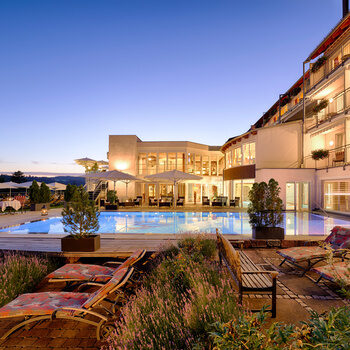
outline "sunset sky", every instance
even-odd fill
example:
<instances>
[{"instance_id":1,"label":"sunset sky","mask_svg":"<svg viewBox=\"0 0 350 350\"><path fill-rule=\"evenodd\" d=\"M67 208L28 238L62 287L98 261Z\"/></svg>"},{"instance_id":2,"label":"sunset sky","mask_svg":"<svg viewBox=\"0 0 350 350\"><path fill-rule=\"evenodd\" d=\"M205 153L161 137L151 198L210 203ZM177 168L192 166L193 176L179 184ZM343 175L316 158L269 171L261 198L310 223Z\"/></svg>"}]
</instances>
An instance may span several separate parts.
<instances>
[{"instance_id":1,"label":"sunset sky","mask_svg":"<svg viewBox=\"0 0 350 350\"><path fill-rule=\"evenodd\" d=\"M0 94L1 132L0 173L13 171L82 172L82 168L72 163L75 158L87 157L106 160L109 134L135 134L143 140L185 140L220 146L230 137L246 131L302 73L302 62L312 50L341 18L341 0L255 0L251 1L219 0L123 0L52 0L32 1L2 0L0 4L0 75L1 79Z\"/></svg>"}]
</instances>

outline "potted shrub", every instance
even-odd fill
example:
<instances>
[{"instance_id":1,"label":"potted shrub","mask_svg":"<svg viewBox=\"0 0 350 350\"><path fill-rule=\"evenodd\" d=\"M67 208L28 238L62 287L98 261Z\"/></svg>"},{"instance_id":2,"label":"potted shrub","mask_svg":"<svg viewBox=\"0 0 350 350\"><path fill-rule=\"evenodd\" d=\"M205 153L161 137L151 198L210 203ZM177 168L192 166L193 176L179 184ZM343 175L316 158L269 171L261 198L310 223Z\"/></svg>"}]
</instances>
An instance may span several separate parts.
<instances>
[{"instance_id":1,"label":"potted shrub","mask_svg":"<svg viewBox=\"0 0 350 350\"><path fill-rule=\"evenodd\" d=\"M326 62L327 61L327 57L325 56L320 57L314 64L313 64L311 69L312 73L316 73Z\"/></svg>"},{"instance_id":2,"label":"potted shrub","mask_svg":"<svg viewBox=\"0 0 350 350\"><path fill-rule=\"evenodd\" d=\"M329 156L329 152L328 150L318 149L320 150L316 150L312 151L312 159L316 160L315 161L323 159L328 157Z\"/></svg>"},{"instance_id":3,"label":"potted shrub","mask_svg":"<svg viewBox=\"0 0 350 350\"><path fill-rule=\"evenodd\" d=\"M321 102L319 103L313 108L313 112L315 113L319 113L321 110L325 109L328 105L328 100L321 100L323 101L319 101Z\"/></svg>"},{"instance_id":4,"label":"potted shrub","mask_svg":"<svg viewBox=\"0 0 350 350\"><path fill-rule=\"evenodd\" d=\"M64 231L70 233L69 235L62 238L61 241L61 247L62 251L94 251L100 248L100 235L94 234L99 228L99 220L98 222L99 213L97 208L93 202L89 200L88 194L81 185L75 192L73 196L72 201L68 203L66 208L63 209L62 214L62 222L64 226Z\"/></svg>"},{"instance_id":5,"label":"potted shrub","mask_svg":"<svg viewBox=\"0 0 350 350\"><path fill-rule=\"evenodd\" d=\"M277 181L270 179L268 185L266 182L254 183L249 195L250 203L248 207L249 221L252 227L253 239L284 239L284 228L281 226L283 221L282 208L283 202L279 196L280 188Z\"/></svg>"},{"instance_id":6,"label":"potted shrub","mask_svg":"<svg viewBox=\"0 0 350 350\"><path fill-rule=\"evenodd\" d=\"M49 209L50 205L50 201L51 193L49 187L44 183L42 183L40 187L39 187L38 183L34 180L32 184L29 188L29 196L31 203L31 211L39 211L43 209L43 208L48 209Z\"/></svg>"},{"instance_id":7,"label":"potted shrub","mask_svg":"<svg viewBox=\"0 0 350 350\"><path fill-rule=\"evenodd\" d=\"M109 190L107 193L107 202L110 204L106 204L105 208L107 209L105 210L118 210L118 207L116 191L112 190Z\"/></svg>"}]
</instances>

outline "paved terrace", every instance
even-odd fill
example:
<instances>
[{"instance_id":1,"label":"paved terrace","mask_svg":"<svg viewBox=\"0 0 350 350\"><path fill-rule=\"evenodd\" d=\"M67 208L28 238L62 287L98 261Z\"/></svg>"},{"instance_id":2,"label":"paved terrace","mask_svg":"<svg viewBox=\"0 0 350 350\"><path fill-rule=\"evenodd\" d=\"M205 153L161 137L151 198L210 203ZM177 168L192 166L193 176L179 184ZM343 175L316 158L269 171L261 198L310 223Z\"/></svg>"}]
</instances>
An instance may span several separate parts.
<instances>
[{"instance_id":1,"label":"paved terrace","mask_svg":"<svg viewBox=\"0 0 350 350\"><path fill-rule=\"evenodd\" d=\"M286 264L281 268L277 266L281 260L275 249L246 249L245 251L256 264L260 265L262 269L279 271L277 295L277 318L267 322L279 321L299 325L301 321L307 320L312 311L322 312L334 307L340 307L345 305L345 301L336 294L334 286L330 284L323 284L317 285L312 279L316 276L311 275L299 278L300 273ZM39 324L32 325L29 329L21 329L12 335L6 340L0 342L0 349L56 349L61 350L70 349L99 349L102 343L95 340L95 328L88 325L72 321L55 320L53 321L45 321ZM271 298L253 294L245 297L244 302L247 307L255 308L271 303ZM61 290L65 285L58 283L54 284L42 283L38 291ZM4 334L17 320L6 321L0 320L0 335ZM90 262L95 262L91 258Z\"/></svg>"}]
</instances>

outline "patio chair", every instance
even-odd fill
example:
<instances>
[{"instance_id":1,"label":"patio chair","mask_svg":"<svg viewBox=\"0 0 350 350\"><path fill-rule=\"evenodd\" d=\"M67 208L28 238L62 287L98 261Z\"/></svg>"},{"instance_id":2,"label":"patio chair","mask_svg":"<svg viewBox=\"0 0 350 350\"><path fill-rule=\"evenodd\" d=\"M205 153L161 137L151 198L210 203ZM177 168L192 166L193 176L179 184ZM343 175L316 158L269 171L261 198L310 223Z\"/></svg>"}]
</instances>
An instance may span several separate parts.
<instances>
[{"instance_id":1,"label":"patio chair","mask_svg":"<svg viewBox=\"0 0 350 350\"><path fill-rule=\"evenodd\" d=\"M327 255L327 250L320 246L304 246L302 247L295 247L284 249L277 251L277 254L281 255L284 259L280 264L281 267L285 261L303 270L302 276L312 268L316 264L321 261L326 259ZM331 231L330 235L325 239L324 243L330 245L336 257L337 256L343 258L347 252L346 248L350 242L350 229L338 226L335 226ZM307 263L307 266L302 266L301 263Z\"/></svg>"},{"instance_id":2,"label":"patio chair","mask_svg":"<svg viewBox=\"0 0 350 350\"><path fill-rule=\"evenodd\" d=\"M176 204L178 206L183 206L184 204L184 197L178 197Z\"/></svg>"},{"instance_id":3,"label":"patio chair","mask_svg":"<svg viewBox=\"0 0 350 350\"><path fill-rule=\"evenodd\" d=\"M93 282L97 285L100 285L109 281L120 269L134 267L135 271L135 264L141 260L146 255L146 250L137 250L127 259L123 262L117 262L113 261L107 262L103 266L99 265L83 264L67 264L54 271L47 276L48 282L66 282L67 285L71 285L75 283L79 283L87 281ZM119 265L118 267L114 268L105 265Z\"/></svg>"},{"instance_id":4,"label":"patio chair","mask_svg":"<svg viewBox=\"0 0 350 350\"><path fill-rule=\"evenodd\" d=\"M142 196L137 196L135 200L134 198L134 205L137 206L141 206L142 204Z\"/></svg>"},{"instance_id":5,"label":"patio chair","mask_svg":"<svg viewBox=\"0 0 350 350\"><path fill-rule=\"evenodd\" d=\"M153 197L149 197L149 206L157 206L158 202L157 204L157 199L156 199Z\"/></svg>"},{"instance_id":6,"label":"patio chair","mask_svg":"<svg viewBox=\"0 0 350 350\"><path fill-rule=\"evenodd\" d=\"M208 197L209 196L202 196L202 205L206 205L210 206L210 201Z\"/></svg>"},{"instance_id":7,"label":"patio chair","mask_svg":"<svg viewBox=\"0 0 350 350\"><path fill-rule=\"evenodd\" d=\"M170 196L164 196L166 197L162 197L161 201L159 202L159 206L161 207L166 206L171 207L173 203L173 198Z\"/></svg>"},{"instance_id":8,"label":"patio chair","mask_svg":"<svg viewBox=\"0 0 350 350\"><path fill-rule=\"evenodd\" d=\"M115 307L117 300L113 301L107 298L120 290L128 280L134 269L123 268L106 284L93 293L59 292L46 292L22 294L18 297L0 309L0 319L7 319L20 317L25 319L13 327L4 334L0 339L5 339L14 332L27 324L44 320L63 319L73 320L95 326L96 328L96 337L98 340L107 338L115 328L113 320ZM104 307L105 315L94 310L103 301L113 305L112 311ZM98 319L93 321L91 317ZM88 320L85 316L89 316Z\"/></svg>"}]
</instances>

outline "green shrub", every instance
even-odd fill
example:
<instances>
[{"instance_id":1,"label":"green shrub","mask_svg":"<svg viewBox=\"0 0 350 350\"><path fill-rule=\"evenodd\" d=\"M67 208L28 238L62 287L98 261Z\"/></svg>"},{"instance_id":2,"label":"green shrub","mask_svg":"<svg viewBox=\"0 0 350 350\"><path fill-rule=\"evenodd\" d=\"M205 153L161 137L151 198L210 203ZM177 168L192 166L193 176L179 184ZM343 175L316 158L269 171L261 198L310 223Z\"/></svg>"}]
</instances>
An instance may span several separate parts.
<instances>
[{"instance_id":1,"label":"green shrub","mask_svg":"<svg viewBox=\"0 0 350 350\"><path fill-rule=\"evenodd\" d=\"M116 191L112 190L109 190L107 193L107 201L112 204L114 204L116 202L117 198Z\"/></svg>"},{"instance_id":2,"label":"green shrub","mask_svg":"<svg viewBox=\"0 0 350 350\"><path fill-rule=\"evenodd\" d=\"M219 350L241 350L245 349L254 350L280 350L289 348L287 343L290 343L290 337L293 331L293 326L285 326L274 322L268 329L264 328L265 322L267 316L263 308L260 313L250 314L241 312L236 319L226 323L224 322L217 322L215 325L215 331L210 333L213 340L214 349Z\"/></svg>"}]
</instances>

